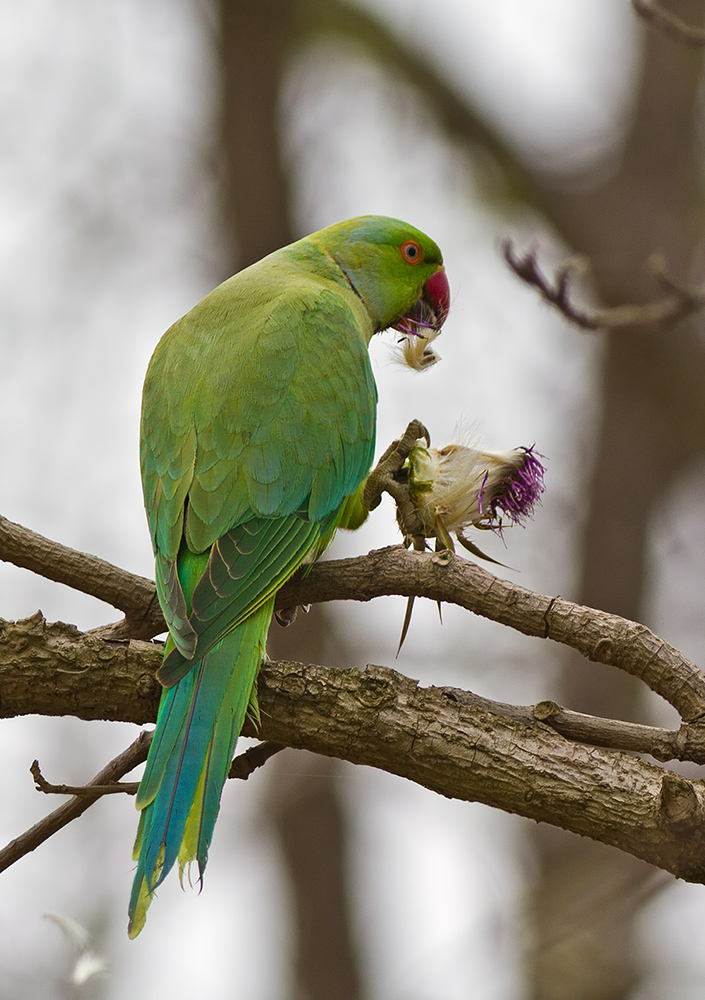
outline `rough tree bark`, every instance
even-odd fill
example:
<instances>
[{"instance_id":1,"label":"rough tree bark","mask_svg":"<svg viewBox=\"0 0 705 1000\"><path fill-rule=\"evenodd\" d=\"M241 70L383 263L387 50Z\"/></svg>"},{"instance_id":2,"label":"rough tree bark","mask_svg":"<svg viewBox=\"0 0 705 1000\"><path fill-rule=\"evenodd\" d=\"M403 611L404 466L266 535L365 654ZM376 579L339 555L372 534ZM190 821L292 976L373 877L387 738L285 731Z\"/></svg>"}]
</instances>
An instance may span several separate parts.
<instances>
[{"instance_id":1,"label":"rough tree bark","mask_svg":"<svg viewBox=\"0 0 705 1000\"><path fill-rule=\"evenodd\" d=\"M361 671L285 662L263 666L259 683L262 717L258 735L275 742L378 767L414 780L444 795L480 801L589 836L622 849L682 877L697 881L705 877L705 784L684 779L642 759L604 748L651 753L653 758L705 761L705 674L647 628L609 614L531 592L449 553L429 554L392 546L359 558L316 564L307 575L284 586L276 599L280 607L342 597L366 601L386 593L421 596L461 606L532 636L551 638L641 679L680 713L684 723L676 732L579 714L546 702L529 709L491 702L465 691L425 688L385 667L371 666ZM72 625L47 624L39 613L19 623L0 622L0 715L35 713L142 722L155 718L160 689L154 675L161 656L161 645L136 639L112 638L108 627L83 635ZM133 620L145 622L154 597L140 577L134 580L146 613L135 614L135 598L125 592L125 572L102 562L101 591L108 598L114 580L113 603L126 605ZM67 552L65 583L86 585L79 569L82 559L94 570L100 561L21 530L24 543ZM163 631L163 621L153 619L151 632ZM4 521L3 535L12 537L14 526Z\"/></svg>"},{"instance_id":2,"label":"rough tree bark","mask_svg":"<svg viewBox=\"0 0 705 1000\"><path fill-rule=\"evenodd\" d=\"M705 882L705 786L611 746L650 752L653 757L705 760L705 677L692 664L642 626L524 590L456 557L440 561L436 556L392 547L354 560L342 560L313 567L308 577L284 588L280 600L287 607L293 598L337 591L364 600L390 589L455 602L519 627L524 633L550 635L638 676L680 709L687 721L674 732L573 713L546 702L529 708L496 703L454 688L421 688L418 683L380 665L360 671L282 661L264 664L258 685L262 719L257 734L266 740L384 769L450 797L483 802L611 845L687 880ZM0 716L34 713L139 722L154 720L160 691L154 675L161 658L161 645L140 640L106 639L99 633L83 634L70 625L46 623L39 613L19 623L0 622ZM589 631L603 638L586 644Z\"/></svg>"}]
</instances>

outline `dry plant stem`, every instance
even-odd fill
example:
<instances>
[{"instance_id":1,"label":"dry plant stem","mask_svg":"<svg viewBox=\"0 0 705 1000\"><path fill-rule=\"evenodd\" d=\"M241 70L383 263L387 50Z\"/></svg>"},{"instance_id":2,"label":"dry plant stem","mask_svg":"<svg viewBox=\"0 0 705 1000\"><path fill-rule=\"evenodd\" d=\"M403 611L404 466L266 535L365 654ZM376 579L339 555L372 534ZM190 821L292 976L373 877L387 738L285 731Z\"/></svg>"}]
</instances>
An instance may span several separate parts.
<instances>
[{"instance_id":1,"label":"dry plant stem","mask_svg":"<svg viewBox=\"0 0 705 1000\"><path fill-rule=\"evenodd\" d=\"M600 329L614 330L656 327L664 328L688 316L705 308L705 293L701 290L689 289L676 282L666 273L664 262L656 255L647 262L656 282L670 294L664 299L645 305L627 305L608 308L596 308L589 311L575 306L571 300L571 282L582 268L577 259L570 260L557 269L553 280L546 277L539 267L536 252L532 251L523 255L517 254L511 240L507 239L502 242L503 255L512 271L525 283L537 289L545 301L557 308L566 319L583 329L593 331Z\"/></svg>"},{"instance_id":2,"label":"dry plant stem","mask_svg":"<svg viewBox=\"0 0 705 1000\"><path fill-rule=\"evenodd\" d=\"M705 47L705 30L688 24L663 8L657 0L632 0L632 6L639 16L648 23L652 25L663 34L668 36L677 41L696 47Z\"/></svg>"},{"instance_id":3,"label":"dry plant stem","mask_svg":"<svg viewBox=\"0 0 705 1000\"><path fill-rule=\"evenodd\" d=\"M98 796L74 796L5 847L0 852L0 873L20 858L34 850L61 829L88 809ZM100 788L116 781L146 759L152 735L145 732L140 734L136 740L124 751L110 762L89 784Z\"/></svg>"}]
</instances>

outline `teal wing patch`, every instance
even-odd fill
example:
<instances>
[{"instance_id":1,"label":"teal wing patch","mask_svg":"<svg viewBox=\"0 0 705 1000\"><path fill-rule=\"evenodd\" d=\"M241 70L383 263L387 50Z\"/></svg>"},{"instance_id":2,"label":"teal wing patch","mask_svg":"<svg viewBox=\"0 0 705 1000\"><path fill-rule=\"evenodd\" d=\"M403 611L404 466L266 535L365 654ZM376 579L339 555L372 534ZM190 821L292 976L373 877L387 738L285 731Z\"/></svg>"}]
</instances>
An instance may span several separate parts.
<instances>
[{"instance_id":1,"label":"teal wing patch","mask_svg":"<svg viewBox=\"0 0 705 1000\"><path fill-rule=\"evenodd\" d=\"M315 522L292 515L284 518L262 518L243 523L227 533L213 544L205 571L193 591L189 621L197 639L192 655L185 655L178 646L165 657L157 675L163 685L168 688L179 681L222 637L269 600L304 561L334 529L339 512L335 511L322 522Z\"/></svg>"}]
</instances>

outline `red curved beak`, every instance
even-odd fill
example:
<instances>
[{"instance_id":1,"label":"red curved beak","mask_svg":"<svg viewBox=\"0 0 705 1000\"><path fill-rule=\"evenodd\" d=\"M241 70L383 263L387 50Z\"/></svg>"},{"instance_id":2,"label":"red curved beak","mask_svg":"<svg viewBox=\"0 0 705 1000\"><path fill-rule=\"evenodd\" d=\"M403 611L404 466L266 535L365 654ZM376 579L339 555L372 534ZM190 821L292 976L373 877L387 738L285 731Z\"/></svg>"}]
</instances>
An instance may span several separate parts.
<instances>
[{"instance_id":1,"label":"red curved beak","mask_svg":"<svg viewBox=\"0 0 705 1000\"><path fill-rule=\"evenodd\" d=\"M444 268L442 267L429 278L424 286L423 293L424 297L437 317L436 329L440 328L447 316L450 306L450 289Z\"/></svg>"},{"instance_id":2,"label":"red curved beak","mask_svg":"<svg viewBox=\"0 0 705 1000\"><path fill-rule=\"evenodd\" d=\"M434 335L438 333L446 318L450 307L450 290L445 271L442 266L424 284L421 294L410 310L401 317L392 327L405 335L418 336L429 338L429 331L433 331Z\"/></svg>"}]
</instances>

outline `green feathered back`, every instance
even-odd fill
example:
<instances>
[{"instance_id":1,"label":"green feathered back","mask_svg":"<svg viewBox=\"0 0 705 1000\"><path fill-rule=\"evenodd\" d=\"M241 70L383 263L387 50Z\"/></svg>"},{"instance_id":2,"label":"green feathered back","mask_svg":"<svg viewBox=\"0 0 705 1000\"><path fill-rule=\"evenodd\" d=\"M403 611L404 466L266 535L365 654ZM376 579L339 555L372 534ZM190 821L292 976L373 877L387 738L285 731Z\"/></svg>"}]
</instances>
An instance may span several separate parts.
<instances>
[{"instance_id":1,"label":"green feathered back","mask_svg":"<svg viewBox=\"0 0 705 1000\"><path fill-rule=\"evenodd\" d=\"M195 553L204 552L229 531L257 518L300 514L315 522L327 519L357 487L371 465L374 449L376 390L366 347L373 325L361 302L320 253L312 251L321 275L310 276L282 250L221 284L163 336L150 364L144 391L141 460L147 514L157 557L157 585L179 651L188 658L195 654L195 634L185 615L185 605L174 566L182 541ZM290 566L272 565L270 578L260 572L260 588L252 606L295 569L307 549Z\"/></svg>"}]
</instances>

